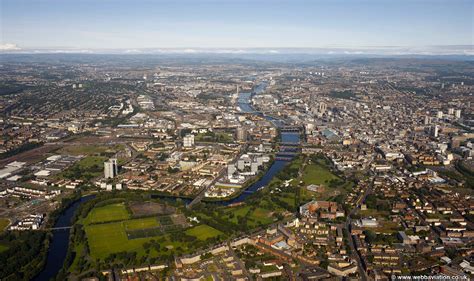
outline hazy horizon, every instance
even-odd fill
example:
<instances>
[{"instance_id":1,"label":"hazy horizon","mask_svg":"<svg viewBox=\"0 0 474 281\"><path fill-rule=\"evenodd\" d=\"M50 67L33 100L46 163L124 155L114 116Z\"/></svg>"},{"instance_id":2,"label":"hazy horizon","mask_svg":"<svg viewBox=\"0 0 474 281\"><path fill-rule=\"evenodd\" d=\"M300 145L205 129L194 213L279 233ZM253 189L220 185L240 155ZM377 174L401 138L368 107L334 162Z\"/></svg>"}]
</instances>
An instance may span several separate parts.
<instances>
[{"instance_id":1,"label":"hazy horizon","mask_svg":"<svg viewBox=\"0 0 474 281\"><path fill-rule=\"evenodd\" d=\"M450 48L449 54L471 54L473 49L473 2L463 0L445 1L441 0L429 1L377 1L371 0L335 1L289 1L249 0L163 1L140 0L131 2L120 0L94 1L89 0L69 1L47 0L2 0L1 5L1 34L0 51L49 50L145 50L156 49L227 50L230 54L233 50L266 49L344 49L355 50L366 49L383 53L397 48L416 54L429 53L435 49L441 53L448 47L459 46L464 48Z\"/></svg>"}]
</instances>

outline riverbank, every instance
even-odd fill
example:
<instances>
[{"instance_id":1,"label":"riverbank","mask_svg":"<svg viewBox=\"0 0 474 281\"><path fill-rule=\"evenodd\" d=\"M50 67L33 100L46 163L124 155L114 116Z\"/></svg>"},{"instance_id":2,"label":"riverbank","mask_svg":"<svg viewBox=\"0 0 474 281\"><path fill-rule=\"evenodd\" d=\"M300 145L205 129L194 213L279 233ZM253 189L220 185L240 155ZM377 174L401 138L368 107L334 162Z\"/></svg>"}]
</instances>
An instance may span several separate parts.
<instances>
[{"instance_id":1,"label":"riverbank","mask_svg":"<svg viewBox=\"0 0 474 281\"><path fill-rule=\"evenodd\" d=\"M79 192L79 198L75 198L76 200L71 198L65 199L70 202L65 202L62 209L54 214L56 220L53 225L54 219L49 221L48 227L60 228L60 227L65 229L57 230L53 230L49 242L49 246L45 264L43 268L36 277L31 280L40 281L49 280L57 275L63 267L64 261L68 251L69 245L70 229L66 228L72 226L73 222L72 220L76 210L82 203L86 202L94 197L94 195L88 195L84 197L81 197Z\"/></svg>"}]
</instances>

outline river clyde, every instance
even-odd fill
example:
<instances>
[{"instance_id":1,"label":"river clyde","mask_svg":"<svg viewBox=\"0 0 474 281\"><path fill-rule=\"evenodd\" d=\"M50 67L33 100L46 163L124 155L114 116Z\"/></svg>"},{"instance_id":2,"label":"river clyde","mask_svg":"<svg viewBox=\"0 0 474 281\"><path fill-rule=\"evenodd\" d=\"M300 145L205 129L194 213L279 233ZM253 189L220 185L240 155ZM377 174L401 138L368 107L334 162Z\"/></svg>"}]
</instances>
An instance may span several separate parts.
<instances>
[{"instance_id":1,"label":"river clyde","mask_svg":"<svg viewBox=\"0 0 474 281\"><path fill-rule=\"evenodd\" d=\"M45 267L33 280L40 281L47 281L56 276L61 269L68 251L70 230L69 229L53 230L53 235L51 239ZM248 187L237 197L230 200L224 200L216 202L218 204L227 206L227 205L244 202L247 197L264 187L272 180L274 176L284 168L289 161L276 159L271 165L262 177L257 181ZM284 125L283 121L269 116L265 116L253 108L251 104L251 97L255 94L260 94L265 91L267 84L262 81L255 89L253 93L249 92L245 92L239 93L238 104L241 112L258 114L262 116L272 123L278 128ZM88 201L94 197L92 194L81 198L70 205L59 217L54 226L55 227L67 227L71 225L74 214L81 204ZM280 137L280 142L297 144L301 141L299 133L291 132L281 132ZM165 197L169 200L173 197ZM185 204L188 201L184 200Z\"/></svg>"}]
</instances>

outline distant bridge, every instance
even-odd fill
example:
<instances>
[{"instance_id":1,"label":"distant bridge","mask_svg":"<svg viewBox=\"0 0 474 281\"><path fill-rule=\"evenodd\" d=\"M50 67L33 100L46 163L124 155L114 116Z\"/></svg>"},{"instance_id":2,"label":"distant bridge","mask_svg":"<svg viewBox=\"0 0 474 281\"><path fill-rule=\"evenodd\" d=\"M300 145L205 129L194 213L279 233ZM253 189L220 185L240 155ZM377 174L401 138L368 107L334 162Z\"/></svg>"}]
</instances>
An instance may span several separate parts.
<instances>
[{"instance_id":1,"label":"distant bridge","mask_svg":"<svg viewBox=\"0 0 474 281\"><path fill-rule=\"evenodd\" d=\"M290 132L299 133L301 131L301 127L293 126L283 126L285 127L281 127L280 130L282 132L287 132L288 134L288 132L292 133Z\"/></svg>"},{"instance_id":2,"label":"distant bridge","mask_svg":"<svg viewBox=\"0 0 474 281\"><path fill-rule=\"evenodd\" d=\"M67 230L72 228L72 226L69 226L65 227L56 227L45 229L48 230L53 230L51 231L60 230Z\"/></svg>"},{"instance_id":3,"label":"distant bridge","mask_svg":"<svg viewBox=\"0 0 474 281\"><path fill-rule=\"evenodd\" d=\"M282 156L295 156L299 153L298 152L282 151L281 151L277 153L277 157Z\"/></svg>"},{"instance_id":4,"label":"distant bridge","mask_svg":"<svg viewBox=\"0 0 474 281\"><path fill-rule=\"evenodd\" d=\"M280 161L292 161L293 159L293 157L288 157L279 156L275 157L275 160Z\"/></svg>"},{"instance_id":5,"label":"distant bridge","mask_svg":"<svg viewBox=\"0 0 474 281\"><path fill-rule=\"evenodd\" d=\"M300 146L299 142L280 142L279 145L281 146L285 146L296 147Z\"/></svg>"}]
</instances>

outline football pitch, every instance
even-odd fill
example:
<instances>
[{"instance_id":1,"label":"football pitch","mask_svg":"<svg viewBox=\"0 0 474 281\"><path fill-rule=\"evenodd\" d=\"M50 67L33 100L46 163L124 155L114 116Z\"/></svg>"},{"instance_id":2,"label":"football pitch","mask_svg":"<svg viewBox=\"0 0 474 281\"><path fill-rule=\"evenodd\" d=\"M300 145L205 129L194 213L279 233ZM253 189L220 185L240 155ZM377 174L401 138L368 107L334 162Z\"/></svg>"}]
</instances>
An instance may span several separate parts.
<instances>
[{"instance_id":1,"label":"football pitch","mask_svg":"<svg viewBox=\"0 0 474 281\"><path fill-rule=\"evenodd\" d=\"M170 249L179 249L180 252L188 250L193 247L186 243L173 239L173 235L179 235L179 233L184 233L193 236L202 241L224 234L220 231L207 225L199 225L191 228L187 228L189 225L182 214L161 216L154 216L142 218L132 218L125 204L123 203L116 203L92 209L88 216L83 220L91 257L98 259L104 259L112 254L122 252L136 252L138 256L158 256L164 253ZM145 251L144 244L153 240L161 246Z\"/></svg>"}]
</instances>

